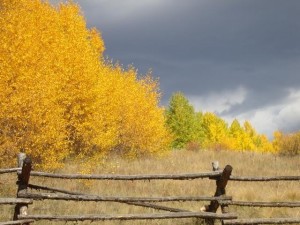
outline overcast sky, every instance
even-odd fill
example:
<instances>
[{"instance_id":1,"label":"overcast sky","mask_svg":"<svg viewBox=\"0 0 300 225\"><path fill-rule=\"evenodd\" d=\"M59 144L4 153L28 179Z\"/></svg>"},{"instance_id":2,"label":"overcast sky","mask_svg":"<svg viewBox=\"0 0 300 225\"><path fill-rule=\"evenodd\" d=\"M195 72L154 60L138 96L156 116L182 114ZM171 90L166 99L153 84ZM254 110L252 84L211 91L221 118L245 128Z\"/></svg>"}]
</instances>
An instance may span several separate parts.
<instances>
[{"instance_id":1,"label":"overcast sky","mask_svg":"<svg viewBox=\"0 0 300 225\"><path fill-rule=\"evenodd\" d=\"M280 129L286 132L299 130L300 124L300 0L163 0L74 0L81 5L89 27L96 26L101 32L106 45L106 56L125 65L132 64L138 69L139 73L143 73L152 68L154 77L159 77L161 88L163 93L162 104L166 106L172 93L179 91L183 92L198 111L213 111L229 122L235 117L241 121L249 120L260 133L264 133L271 137L274 130Z\"/></svg>"}]
</instances>

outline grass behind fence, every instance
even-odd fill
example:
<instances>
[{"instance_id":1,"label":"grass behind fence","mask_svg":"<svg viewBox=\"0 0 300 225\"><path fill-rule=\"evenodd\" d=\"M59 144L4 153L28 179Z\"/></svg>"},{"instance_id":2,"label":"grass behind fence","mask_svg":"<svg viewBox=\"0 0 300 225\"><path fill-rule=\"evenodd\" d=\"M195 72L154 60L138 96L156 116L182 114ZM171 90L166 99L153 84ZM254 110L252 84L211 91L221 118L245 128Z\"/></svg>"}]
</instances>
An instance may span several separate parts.
<instances>
[{"instance_id":1,"label":"grass behind fence","mask_svg":"<svg viewBox=\"0 0 300 225\"><path fill-rule=\"evenodd\" d=\"M159 174L164 173L168 174L191 173L211 171L211 161L218 160L222 168L229 163L233 168L233 175L240 176L265 176L300 175L300 157L280 157L267 154L251 153L247 152L241 153L222 151L204 151L200 152L184 151L174 151L171 155L165 158L142 159L130 161L115 157L106 164L94 169L93 174ZM64 180L32 177L30 183L66 189L72 191L95 194L103 196L143 196L148 197L153 196L213 196L215 189L215 181L206 179L199 179L187 181L166 180L138 181L92 181ZM227 194L233 196L233 200L256 201L300 201L300 185L299 181L285 182L239 182L229 181L227 188ZM96 203L92 202L73 202L51 201L37 201L29 207L29 214L49 214L66 215L95 214L99 213L107 214L150 213L159 211L119 203L105 202ZM231 211L238 213L239 217L300 217L300 208L264 208L236 207L230 206ZM176 224L180 225L187 224L201 224L201 220L191 219L181 219L177 220L131 221L114 221L96 222L92 224L102 224L106 225L117 224ZM16 192L15 183L16 175L0 175L0 194L4 197L14 197ZM208 202L170 202L157 204L197 211ZM0 206L0 221L8 220L12 216L13 206ZM69 164L59 173L73 173L80 170L75 164ZM34 224L52 224L51 222L41 221ZM87 221L80 224L88 224L91 222ZM55 224L65 224L63 221Z\"/></svg>"}]
</instances>

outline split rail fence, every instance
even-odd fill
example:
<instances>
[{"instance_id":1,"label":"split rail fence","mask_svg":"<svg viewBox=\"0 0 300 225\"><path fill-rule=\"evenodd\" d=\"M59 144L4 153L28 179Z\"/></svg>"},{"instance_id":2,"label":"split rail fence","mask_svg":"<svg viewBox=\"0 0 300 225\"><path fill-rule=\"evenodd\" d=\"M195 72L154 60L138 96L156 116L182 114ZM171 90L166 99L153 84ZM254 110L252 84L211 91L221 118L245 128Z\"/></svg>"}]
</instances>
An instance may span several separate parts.
<instances>
[{"instance_id":1,"label":"split rail fence","mask_svg":"<svg viewBox=\"0 0 300 225\"><path fill-rule=\"evenodd\" d=\"M220 220L223 225L272 224L300 224L300 218L260 218L238 219L238 215L234 213L229 213L228 206L255 207L288 207L293 208L300 207L300 202L256 202L234 201L231 197L226 195L226 186L228 181L255 182L280 181L300 181L300 176L249 177L243 177L231 176L233 166L227 165L222 171L219 167L219 162L212 162L213 172L189 174L168 175L92 175L70 174L56 174L32 171L32 160L23 153L18 154L18 168L0 169L0 174L17 172L18 176L17 184L18 189L16 198L0 198L0 205L9 204L15 205L13 220L5 222L0 222L0 225L4 225L21 224L28 225L36 221L49 220L53 222L58 221L83 221L87 220L92 221L117 220L157 220L178 218L203 218L206 224L211 225L215 224L215 220ZM115 180L129 181L146 180L164 180L168 179L177 180L186 180L207 178L216 180L216 190L213 197L206 196L186 197L181 196L177 197L107 197L87 194L32 184L29 183L30 177L39 177L59 179ZM34 203L35 200L50 200L73 201L91 201L98 202L102 201L123 203L125 204L144 207L164 211L164 213L140 214L120 214L110 215L106 214L90 215L38 215L30 214L30 210L29 205ZM209 201L210 203L197 212L188 210L158 205L157 202L170 202L172 201ZM31 189L46 191L43 193L33 193ZM221 213L216 213L219 206L221 209Z\"/></svg>"}]
</instances>

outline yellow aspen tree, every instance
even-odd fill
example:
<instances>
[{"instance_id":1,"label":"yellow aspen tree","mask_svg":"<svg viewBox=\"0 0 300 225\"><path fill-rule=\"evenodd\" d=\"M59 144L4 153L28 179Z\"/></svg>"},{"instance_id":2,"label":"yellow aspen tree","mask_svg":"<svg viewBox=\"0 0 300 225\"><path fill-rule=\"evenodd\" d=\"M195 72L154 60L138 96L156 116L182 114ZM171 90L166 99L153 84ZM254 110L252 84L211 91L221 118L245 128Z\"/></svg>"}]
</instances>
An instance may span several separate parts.
<instances>
[{"instance_id":1,"label":"yellow aspen tree","mask_svg":"<svg viewBox=\"0 0 300 225\"><path fill-rule=\"evenodd\" d=\"M54 41L57 29L52 28L58 17L56 11L46 3L42 3L38 1L12 0L2 0L0 7L0 22L1 26L0 37L0 120L1 142L0 152L1 158L7 160L0 160L7 165L11 165L16 160L12 160L19 151L24 151L36 159L37 164L43 161L45 167L58 167L59 161L67 155L66 149L67 145L65 129L64 128L65 122L61 115L63 110L56 100L56 95L59 88L59 84L56 78L51 65L51 61L55 60L50 52L55 52L57 43ZM48 35L51 30L52 36Z\"/></svg>"},{"instance_id":2,"label":"yellow aspen tree","mask_svg":"<svg viewBox=\"0 0 300 225\"><path fill-rule=\"evenodd\" d=\"M228 149L230 148L229 144L228 135L228 127L225 121L213 113L209 112L203 114L203 128L205 135L204 146L208 148L219 149Z\"/></svg>"},{"instance_id":3,"label":"yellow aspen tree","mask_svg":"<svg viewBox=\"0 0 300 225\"><path fill-rule=\"evenodd\" d=\"M255 148L255 147L252 140L249 135L241 125L237 119L234 119L229 129L229 134L231 138L233 138L234 145L233 146L233 150L254 150Z\"/></svg>"},{"instance_id":4,"label":"yellow aspen tree","mask_svg":"<svg viewBox=\"0 0 300 225\"><path fill-rule=\"evenodd\" d=\"M272 143L273 145L274 151L279 152L281 149L283 136L284 136L283 132L282 132L278 130L274 132L273 135L274 138Z\"/></svg>"},{"instance_id":5,"label":"yellow aspen tree","mask_svg":"<svg viewBox=\"0 0 300 225\"><path fill-rule=\"evenodd\" d=\"M100 57L104 49L103 41L95 29L88 30L83 17L80 13L79 7L74 4L61 4L57 7L53 7L49 3L37 0L2 0L0 12L1 30L0 34L1 88L1 129L5 133L1 138L5 140L2 150L5 157L12 158L18 151L24 151L32 156L38 164L42 162L45 169L58 167L60 161L72 152L78 154L79 150L86 151L93 145L92 141L95 129L93 121L93 114L95 110L94 103L96 96L97 77L100 72Z\"/></svg>"},{"instance_id":6,"label":"yellow aspen tree","mask_svg":"<svg viewBox=\"0 0 300 225\"><path fill-rule=\"evenodd\" d=\"M150 74L141 79L137 79L137 72L132 68L125 70L120 66L110 64L103 59L104 44L100 34L95 28L87 29L85 20L80 11L79 6L71 2L63 3L53 7L48 1L36 0L1 0L0 5L0 89L0 154L8 165L19 151L24 151L32 156L37 166L46 169L56 169L66 157L94 158L106 153L120 146L135 155L150 153L165 152L169 144L169 135L164 122L164 110L159 105L160 94L158 88L158 83L152 79Z\"/></svg>"},{"instance_id":7,"label":"yellow aspen tree","mask_svg":"<svg viewBox=\"0 0 300 225\"><path fill-rule=\"evenodd\" d=\"M126 71L118 65L107 64L104 70L106 71L100 78L102 85L99 91L99 110L101 113L103 123L108 123L104 126L112 141L110 147L116 151L122 152L132 157L136 157L140 155L159 153L163 153L169 149L170 140L169 133L165 126L164 109L158 106L160 97L157 81L153 80L149 74L140 79L137 78L137 74L135 68L129 67Z\"/></svg>"}]
</instances>

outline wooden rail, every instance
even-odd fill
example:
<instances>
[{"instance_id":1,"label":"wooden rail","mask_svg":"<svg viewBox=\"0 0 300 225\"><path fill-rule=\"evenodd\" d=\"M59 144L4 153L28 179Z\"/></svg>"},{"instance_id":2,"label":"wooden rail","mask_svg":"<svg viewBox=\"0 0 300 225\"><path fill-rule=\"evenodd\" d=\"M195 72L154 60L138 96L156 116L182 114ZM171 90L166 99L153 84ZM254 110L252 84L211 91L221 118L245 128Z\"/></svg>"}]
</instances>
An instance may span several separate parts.
<instances>
[{"instance_id":1,"label":"wooden rail","mask_svg":"<svg viewBox=\"0 0 300 225\"><path fill-rule=\"evenodd\" d=\"M259 218L255 219L243 219L227 220L222 223L225 225L247 225L266 224L299 224L300 222L300 218Z\"/></svg>"},{"instance_id":2,"label":"wooden rail","mask_svg":"<svg viewBox=\"0 0 300 225\"><path fill-rule=\"evenodd\" d=\"M92 201L99 202L103 201L110 202L166 202L179 201L183 202L188 201L210 201L229 200L232 198L230 197L225 196L219 197L210 197L202 196L180 197L172 197L174 196L168 197L111 197L91 195L70 195L66 194L46 193L30 193L22 192L18 194L18 197L23 198L28 198L38 200L47 199L52 200L56 200L79 201Z\"/></svg>"},{"instance_id":3,"label":"wooden rail","mask_svg":"<svg viewBox=\"0 0 300 225\"><path fill-rule=\"evenodd\" d=\"M68 216L34 215L19 216L20 220L21 219L46 220L65 221L80 221L89 220L93 221L102 220L136 220L159 219L163 219L186 218L200 218L223 219L233 219L238 217L234 214L218 214L206 212L178 212L174 213L167 213L145 214L137 214L115 215L76 215Z\"/></svg>"},{"instance_id":4,"label":"wooden rail","mask_svg":"<svg viewBox=\"0 0 300 225\"><path fill-rule=\"evenodd\" d=\"M0 205L7 204L15 204L14 221L0 222L0 225L19 224L29 225L35 221L43 220L60 221L81 221L88 220L92 221L113 220L133 220L156 219L193 218L204 218L207 225L214 225L216 219L221 220L223 225L230 224L300 224L300 218L262 218L238 219L237 215L233 213L228 213L228 206L255 207L288 207L293 208L300 207L300 202L259 202L233 201L231 197L226 195L226 186L229 181L261 182L276 181L300 181L300 176L279 176L257 177L240 177L231 175L233 169L229 164L222 171L219 167L218 162L213 162L213 172L182 174L159 174L125 175L109 175L111 174L99 175L65 174L59 174L31 171L32 166L31 159L20 153L17 168L0 169L0 174L17 172L18 176L18 187L17 198L0 198ZM214 197L206 196L192 196L136 197L112 196L103 196L88 194L34 184L29 184L30 176L35 177L42 177L58 179L118 180L122 181L155 180L188 180L208 178L216 180L216 189ZM90 215L32 215L28 213L28 205L33 203L36 200L47 200L84 201L92 201L96 202L105 201L121 203L164 211L163 213L145 214L107 215L108 214ZM153 204L159 202L170 202L172 201L207 201L211 202L198 212L193 212L188 210ZM41 190L46 192L31 192L30 189ZM222 214L215 213L220 205Z\"/></svg>"},{"instance_id":5,"label":"wooden rail","mask_svg":"<svg viewBox=\"0 0 300 225\"><path fill-rule=\"evenodd\" d=\"M13 173L21 170L21 168L9 168L7 169L0 169L0 174L11 173Z\"/></svg>"},{"instance_id":6,"label":"wooden rail","mask_svg":"<svg viewBox=\"0 0 300 225\"><path fill-rule=\"evenodd\" d=\"M286 207L293 208L300 207L300 202L296 201L298 202L254 202L236 201L225 201L224 203L220 202L221 206L223 204L229 205L240 206L257 207Z\"/></svg>"},{"instance_id":7,"label":"wooden rail","mask_svg":"<svg viewBox=\"0 0 300 225\"><path fill-rule=\"evenodd\" d=\"M300 176L278 176L260 177L247 177L231 176L230 179L232 181L242 181L257 182L262 181L260 182L277 181L300 181Z\"/></svg>"},{"instance_id":8,"label":"wooden rail","mask_svg":"<svg viewBox=\"0 0 300 225\"><path fill-rule=\"evenodd\" d=\"M11 205L20 204L32 204L33 202L33 200L31 199L14 198L13 198L0 198L0 205L4 205L7 204Z\"/></svg>"},{"instance_id":9,"label":"wooden rail","mask_svg":"<svg viewBox=\"0 0 300 225\"><path fill-rule=\"evenodd\" d=\"M34 222L34 220L30 219L26 219L22 220L14 221L0 222L0 225L22 225L29 224Z\"/></svg>"},{"instance_id":10,"label":"wooden rail","mask_svg":"<svg viewBox=\"0 0 300 225\"><path fill-rule=\"evenodd\" d=\"M139 175L94 175L72 174L56 174L41 172L37 172L33 171L30 176L41 177L53 178L60 179L78 179L99 180L125 180L129 181L144 180L189 180L203 178L211 178L220 176L222 173L222 171L213 172L209 172L190 174L181 174L175 175L171 174Z\"/></svg>"}]
</instances>

